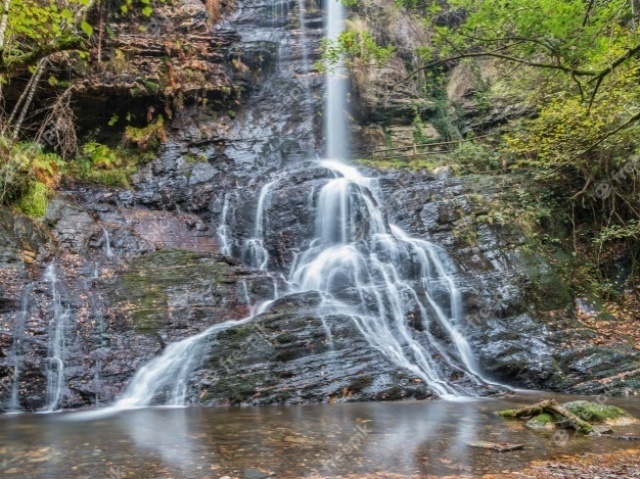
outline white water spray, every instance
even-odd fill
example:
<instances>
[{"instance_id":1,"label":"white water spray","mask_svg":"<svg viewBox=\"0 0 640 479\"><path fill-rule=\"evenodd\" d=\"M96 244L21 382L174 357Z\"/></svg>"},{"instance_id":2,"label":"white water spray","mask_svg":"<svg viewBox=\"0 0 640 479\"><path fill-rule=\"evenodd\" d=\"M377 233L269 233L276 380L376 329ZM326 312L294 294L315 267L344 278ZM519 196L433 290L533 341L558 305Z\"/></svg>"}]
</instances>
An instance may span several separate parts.
<instances>
[{"instance_id":1,"label":"white water spray","mask_svg":"<svg viewBox=\"0 0 640 479\"><path fill-rule=\"evenodd\" d=\"M441 398L474 394L468 388L452 384L445 375L445 370L466 374L475 383L484 383L469 345L459 329L462 311L460 293L452 276L452 268L445 265L446 258L436 247L427 241L411 238L398 227L387 225L379 206L380 200L376 192L376 180L364 177L354 168L335 161L325 161L320 164L335 173L336 178L328 182L319 193L316 214L316 237L312 247L297 258L289 278L297 291L315 290L323 293L326 308L350 316L372 347L379 349L391 362L423 379ZM447 339L437 339L430 331L435 328L446 331Z\"/></svg>"}]
</instances>

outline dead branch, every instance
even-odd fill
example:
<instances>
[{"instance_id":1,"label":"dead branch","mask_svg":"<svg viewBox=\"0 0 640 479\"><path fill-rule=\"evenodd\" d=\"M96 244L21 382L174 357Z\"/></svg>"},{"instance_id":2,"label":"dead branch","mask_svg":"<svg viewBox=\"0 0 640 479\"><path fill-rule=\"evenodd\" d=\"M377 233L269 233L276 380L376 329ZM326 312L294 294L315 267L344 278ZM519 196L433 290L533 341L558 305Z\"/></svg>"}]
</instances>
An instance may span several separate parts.
<instances>
[{"instance_id":1,"label":"dead branch","mask_svg":"<svg viewBox=\"0 0 640 479\"><path fill-rule=\"evenodd\" d=\"M524 407L519 409L513 409L501 411L499 415L505 418L528 418L537 416L541 414L549 414L559 416L563 418L570 423L573 428L584 434L590 434L594 432L592 425L580 418L563 407L555 399L548 399L535 404L531 406Z\"/></svg>"}]
</instances>

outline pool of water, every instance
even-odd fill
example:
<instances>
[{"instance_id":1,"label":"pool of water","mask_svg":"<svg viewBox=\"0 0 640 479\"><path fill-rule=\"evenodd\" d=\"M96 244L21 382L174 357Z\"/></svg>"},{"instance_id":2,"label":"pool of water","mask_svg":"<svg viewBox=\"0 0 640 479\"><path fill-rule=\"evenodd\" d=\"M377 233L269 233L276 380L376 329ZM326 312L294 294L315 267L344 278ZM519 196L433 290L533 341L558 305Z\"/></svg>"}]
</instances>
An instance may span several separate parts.
<instances>
[{"instance_id":1,"label":"pool of water","mask_svg":"<svg viewBox=\"0 0 640 479\"><path fill-rule=\"evenodd\" d=\"M616 450L639 448L640 444L606 437L558 437L547 431L531 431L518 422L505 421L493 414L498 410L533 403L547 395L527 394L511 398L457 402L435 401L380 403L362 403L231 409L177 408L152 408L127 411L96 418L76 414L22 415L0 417L0 476L4 478L55 479L197 479L229 477L259 477L261 471L283 478L381 473L429 475L483 474L519 470L534 460L557 458L569 454L612 452ZM473 441L519 443L525 446L523 450L505 453L471 447ZM608 399L607 403L621 406L640 418L640 399ZM640 425L615 427L616 434L640 434ZM556 396L560 401L577 398Z\"/></svg>"}]
</instances>

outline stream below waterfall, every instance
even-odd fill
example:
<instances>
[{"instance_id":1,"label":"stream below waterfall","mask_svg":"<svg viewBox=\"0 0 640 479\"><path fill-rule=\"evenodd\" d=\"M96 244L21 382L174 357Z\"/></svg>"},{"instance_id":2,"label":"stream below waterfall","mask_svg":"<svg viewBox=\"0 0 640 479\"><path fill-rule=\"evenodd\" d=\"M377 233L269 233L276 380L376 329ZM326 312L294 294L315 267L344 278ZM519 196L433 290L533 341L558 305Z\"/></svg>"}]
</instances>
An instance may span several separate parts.
<instances>
[{"instance_id":1,"label":"stream below waterfall","mask_svg":"<svg viewBox=\"0 0 640 479\"><path fill-rule=\"evenodd\" d=\"M152 408L129 411L92 421L80 420L73 414L3 416L0 420L0 475L4 478L46 479L50 478L83 479L155 478L196 479L231 477L260 477L259 471L272 472L276 478L312 477L334 477L346 474L359 474L363 477L401 475L439 476L470 474L476 475L521 470L531 462L589 453L608 453L637 448L637 444L608 437L570 437L566 443L553 440L551 431L533 431L516 422L505 421L492 413L500 409L533 402L548 394L533 393L506 399L471 400L462 402L439 401L333 404L282 407L219 409L195 408ZM506 453L468 447L473 440L524 444L524 450ZM610 399L607 403L618 405L640 417L640 402L636 399ZM616 426L615 434L639 434L640 426ZM554 396L565 401L567 396Z\"/></svg>"}]
</instances>

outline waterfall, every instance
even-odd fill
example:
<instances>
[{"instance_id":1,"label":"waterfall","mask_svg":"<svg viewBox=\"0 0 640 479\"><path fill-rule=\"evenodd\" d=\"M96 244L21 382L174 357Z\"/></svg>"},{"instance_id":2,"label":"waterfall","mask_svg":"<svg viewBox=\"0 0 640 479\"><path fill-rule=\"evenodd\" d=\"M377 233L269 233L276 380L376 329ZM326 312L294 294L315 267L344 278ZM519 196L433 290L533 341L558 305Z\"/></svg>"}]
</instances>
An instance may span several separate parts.
<instances>
[{"instance_id":1,"label":"waterfall","mask_svg":"<svg viewBox=\"0 0 640 479\"><path fill-rule=\"evenodd\" d=\"M29 314L29 302L34 284L28 284L22 294L21 309L14 327L14 341L12 346L11 353L13 360L13 374L11 392L10 398L8 406L8 411L13 412L17 412L21 410L19 396L21 368L23 361L24 349L23 351L24 332Z\"/></svg>"},{"instance_id":2,"label":"waterfall","mask_svg":"<svg viewBox=\"0 0 640 479\"><path fill-rule=\"evenodd\" d=\"M312 107L313 103L311 86L309 78L311 71L311 63L309 59L309 48L307 35L306 16L306 0L298 0L299 27L300 31L300 44L302 63L301 73L303 77L303 84L305 103L305 111L306 119L309 124L309 129L313 131L313 121L314 115Z\"/></svg>"},{"instance_id":3,"label":"waterfall","mask_svg":"<svg viewBox=\"0 0 640 479\"><path fill-rule=\"evenodd\" d=\"M328 159L318 164L333 174L317 193L314 188L309 195L308 207L315 220L314 238L305 250L298 253L285 282L289 285L286 291L280 291L274 278L274 298L307 291L322 292L323 304L319 314L327 336L331 342L331 317L347 315L367 342L398 367L421 379L437 395L444 398L474 395L473 385L494 384L483 377L469 344L462 332L462 300L455 279L455 268L444 251L426 240L413 238L397 226L388 224L382 209L382 197L376 179L365 177L354 167L342 162L348 158L348 125L346 119L346 70L341 63L326 75L325 130ZM230 328L250 322L265 311L272 301L251 307L251 314L245 319L218 324L199 334L168 346L163 353L144 366L135 374L123 396L115 405L116 409L140 407L159 402L169 405L184 405L187 399L189 376L207 357L208 337ZM277 180L263 184L257 199L252 235L240 245L240 257L246 265L267 272L269 254L265 246L265 232L270 228L266 217ZM344 29L344 6L340 0L328 0L326 16L326 35L335 42ZM220 224L216 231L224 254L234 252L233 237L228 230L229 197L225 195ZM453 375L466 378L463 384L448 380ZM245 302L252 305L244 283L242 291ZM304 8L301 0L299 4L302 29Z\"/></svg>"},{"instance_id":4,"label":"waterfall","mask_svg":"<svg viewBox=\"0 0 640 479\"><path fill-rule=\"evenodd\" d=\"M347 73L342 62L330 67L326 75L325 122L325 130L327 146L326 151L326 157L333 159L346 159L348 150L348 125L346 116L347 96ZM345 22L344 5L341 0L328 0L326 8L326 37L329 42L336 42L345 29Z\"/></svg>"},{"instance_id":5,"label":"waterfall","mask_svg":"<svg viewBox=\"0 0 640 479\"><path fill-rule=\"evenodd\" d=\"M89 279L85 282L85 290L94 316L96 321L95 327L96 347L93 352L93 357L95 358L94 369L93 386L95 393L95 406L100 407L100 398L101 374L103 363L103 356L108 347L108 345L104 335L106 331L107 327L100 302L100 296L95 289L95 284L101 280L101 275L99 263L94 263L93 268L93 273Z\"/></svg>"},{"instance_id":6,"label":"waterfall","mask_svg":"<svg viewBox=\"0 0 640 479\"><path fill-rule=\"evenodd\" d=\"M202 339L210 335L237 325L242 324L242 321L230 321L215 326L198 335L192 336L182 341L169 345L161 355L144 366L136 373L123 397L115 405L116 409L124 409L148 405L155 399L160 392L164 394L164 405L184 405L186 398L188 377L202 357L205 346Z\"/></svg>"},{"instance_id":7,"label":"waterfall","mask_svg":"<svg viewBox=\"0 0 640 479\"><path fill-rule=\"evenodd\" d=\"M44 277L45 281L49 282L51 286L53 305L53 313L49 323L49 341L46 374L47 380L46 397L47 395L47 405L44 407L43 412L54 412L59 406L63 392L65 375L64 366L64 338L65 326L69 316L69 311L63 306L62 301L61 294L59 290L57 271L53 263L47 267Z\"/></svg>"}]
</instances>

